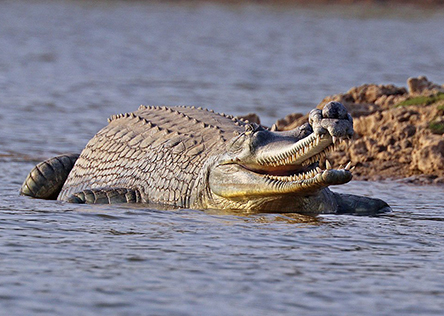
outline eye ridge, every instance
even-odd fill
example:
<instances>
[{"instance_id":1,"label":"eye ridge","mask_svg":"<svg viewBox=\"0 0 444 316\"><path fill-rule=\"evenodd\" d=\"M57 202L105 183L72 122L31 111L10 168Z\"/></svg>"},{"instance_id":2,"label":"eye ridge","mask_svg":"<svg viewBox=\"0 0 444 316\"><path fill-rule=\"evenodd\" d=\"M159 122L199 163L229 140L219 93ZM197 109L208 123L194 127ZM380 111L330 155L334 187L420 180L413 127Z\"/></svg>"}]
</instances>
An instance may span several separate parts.
<instances>
[{"instance_id":1,"label":"eye ridge","mask_svg":"<svg viewBox=\"0 0 444 316\"><path fill-rule=\"evenodd\" d=\"M263 130L263 128L262 126L258 124L253 122L253 123L246 124L244 128L245 128L245 134L250 133L248 134L255 133L258 131Z\"/></svg>"}]
</instances>

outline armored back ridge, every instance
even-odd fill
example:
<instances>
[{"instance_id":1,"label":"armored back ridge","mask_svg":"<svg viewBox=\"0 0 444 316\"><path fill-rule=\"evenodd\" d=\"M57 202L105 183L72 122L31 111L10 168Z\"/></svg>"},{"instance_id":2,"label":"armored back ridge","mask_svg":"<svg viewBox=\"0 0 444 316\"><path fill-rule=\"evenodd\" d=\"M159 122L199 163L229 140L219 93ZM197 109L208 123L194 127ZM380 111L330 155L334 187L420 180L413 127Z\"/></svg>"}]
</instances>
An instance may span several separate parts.
<instances>
[{"instance_id":1,"label":"armored back ridge","mask_svg":"<svg viewBox=\"0 0 444 316\"><path fill-rule=\"evenodd\" d=\"M191 192L197 189L203 179L198 177L209 157L219 154L225 150L227 140L233 138L234 134L242 131L245 123L233 117L194 107L161 107L141 106L138 110L132 113L114 116L109 119L109 124L95 135L88 143L78 159L59 196L59 200L65 200L75 193L86 189L125 188L137 189L143 202L159 203L183 207L190 207Z\"/></svg>"}]
</instances>

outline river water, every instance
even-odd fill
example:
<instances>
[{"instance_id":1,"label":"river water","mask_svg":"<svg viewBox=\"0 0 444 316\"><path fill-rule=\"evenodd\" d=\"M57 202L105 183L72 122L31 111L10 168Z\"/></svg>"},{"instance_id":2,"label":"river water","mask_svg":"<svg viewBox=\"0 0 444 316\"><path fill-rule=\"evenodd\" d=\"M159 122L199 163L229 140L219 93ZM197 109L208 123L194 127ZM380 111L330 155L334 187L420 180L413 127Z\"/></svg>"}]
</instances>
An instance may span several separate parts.
<instances>
[{"instance_id":1,"label":"river water","mask_svg":"<svg viewBox=\"0 0 444 316\"><path fill-rule=\"evenodd\" d=\"M162 210L133 206L83 206L18 197L19 187L34 164L42 159L65 152L79 152L110 115L135 110L139 104L197 105L232 114L258 113L267 125L291 112L306 112L325 97L364 83L391 83L404 86L408 77L423 75L438 83L444 83L444 11L436 8L419 9L406 7L332 6L316 7L212 4L201 2L191 4L125 1L1 1L0 10L0 315L99 315L382 315L442 315L444 308L444 242L443 187L408 185L396 182L353 182L332 190L382 198L392 206L394 212L375 217L359 216L333 216L305 217L295 214L268 214L246 215L194 210Z\"/></svg>"}]
</instances>

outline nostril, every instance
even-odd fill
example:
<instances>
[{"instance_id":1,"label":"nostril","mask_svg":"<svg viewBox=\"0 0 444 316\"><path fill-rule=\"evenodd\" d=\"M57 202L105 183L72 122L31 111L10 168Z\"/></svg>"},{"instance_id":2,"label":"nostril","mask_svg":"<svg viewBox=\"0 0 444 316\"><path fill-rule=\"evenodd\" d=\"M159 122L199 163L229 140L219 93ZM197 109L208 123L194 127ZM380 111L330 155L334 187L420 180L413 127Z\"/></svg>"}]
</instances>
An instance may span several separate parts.
<instances>
[{"instance_id":1,"label":"nostril","mask_svg":"<svg viewBox=\"0 0 444 316\"><path fill-rule=\"evenodd\" d=\"M332 102L327 103L322 110L322 116L325 118L329 118L346 119L348 115L348 111L342 103L338 102L330 101Z\"/></svg>"}]
</instances>

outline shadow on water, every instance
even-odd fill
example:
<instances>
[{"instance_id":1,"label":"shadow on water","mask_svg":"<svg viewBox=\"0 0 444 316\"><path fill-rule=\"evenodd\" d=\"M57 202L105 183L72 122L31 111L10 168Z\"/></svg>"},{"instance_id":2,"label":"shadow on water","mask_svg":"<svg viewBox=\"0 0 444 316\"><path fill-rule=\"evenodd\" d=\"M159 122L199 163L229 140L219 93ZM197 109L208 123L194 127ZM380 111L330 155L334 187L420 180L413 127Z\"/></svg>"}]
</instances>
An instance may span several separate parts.
<instances>
[{"instance_id":1,"label":"shadow on water","mask_svg":"<svg viewBox=\"0 0 444 316\"><path fill-rule=\"evenodd\" d=\"M235 216L247 222L256 223L274 223L297 224L311 224L315 225L322 224L318 217L300 214L296 213L275 214L269 213L255 213L246 211L238 210L225 210L210 209L202 211L209 215L226 216Z\"/></svg>"}]
</instances>

